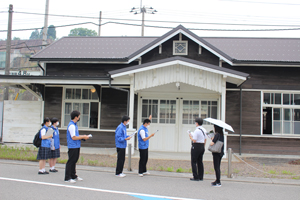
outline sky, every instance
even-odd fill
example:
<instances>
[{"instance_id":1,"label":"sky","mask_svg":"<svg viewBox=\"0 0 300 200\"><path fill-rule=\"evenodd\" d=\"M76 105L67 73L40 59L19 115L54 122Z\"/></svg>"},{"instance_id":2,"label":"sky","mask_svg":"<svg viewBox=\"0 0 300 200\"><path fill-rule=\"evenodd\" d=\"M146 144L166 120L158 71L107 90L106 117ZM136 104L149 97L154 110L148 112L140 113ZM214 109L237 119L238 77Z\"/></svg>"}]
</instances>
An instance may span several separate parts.
<instances>
[{"instance_id":1,"label":"sky","mask_svg":"<svg viewBox=\"0 0 300 200\"><path fill-rule=\"evenodd\" d=\"M282 38L287 37L298 38L300 37L300 0L186 0L182 1L178 0L143 0L142 5L148 8L152 7L158 11L154 14L145 14L145 24L151 26L156 26L162 28L145 27L145 36L160 36L172 29L163 27L175 27L181 24L187 28L200 30L190 30L200 36L207 37L278 37ZM101 27L101 36L141 36L141 27L133 25L141 25L142 15L129 12L132 7L140 7L141 0L86 0L82 1L60 0L49 0L49 14L48 25L58 26L82 23L88 22L99 23L99 12L102 11L102 23L107 23ZM13 4L14 8L12 30L21 29L40 28L44 26L44 15L30 14L19 13L19 12L36 13L45 14L45 8L46 0L1 0L0 9L0 39L6 39L7 35L8 11L9 4ZM80 27L92 29L98 32L98 26L90 24L62 27L56 27L57 38L68 36L71 29ZM17 37L28 40L33 30L25 31L12 31L12 38ZM50 14L80 16L78 17L64 17L52 16ZM292 30L278 31L273 29L299 29L299 30ZM252 31L255 30L265 30L266 28L273 31ZM128 24L115 24L115 22ZM81 18L83 17L95 17L93 18ZM251 31L241 31L243 30L253 30ZM159 21L168 21L166 22L157 22ZM235 30L233 31L224 31L226 30ZM156 22L146 21L151 20ZM126 20L130 19L134 21Z\"/></svg>"}]
</instances>

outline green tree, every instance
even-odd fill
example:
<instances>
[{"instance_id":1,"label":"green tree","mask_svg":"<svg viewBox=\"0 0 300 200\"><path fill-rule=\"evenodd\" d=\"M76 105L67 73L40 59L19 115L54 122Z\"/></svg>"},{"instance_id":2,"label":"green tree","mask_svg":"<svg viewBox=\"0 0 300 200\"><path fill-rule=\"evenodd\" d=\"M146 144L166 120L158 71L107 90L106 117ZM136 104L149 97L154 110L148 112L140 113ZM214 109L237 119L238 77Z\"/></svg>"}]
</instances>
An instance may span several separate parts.
<instances>
[{"instance_id":1,"label":"green tree","mask_svg":"<svg viewBox=\"0 0 300 200\"><path fill-rule=\"evenodd\" d=\"M13 40L21 40L20 37L14 37Z\"/></svg>"},{"instance_id":2,"label":"green tree","mask_svg":"<svg viewBox=\"0 0 300 200\"><path fill-rule=\"evenodd\" d=\"M76 28L71 30L69 35L67 36L97 36L97 32L94 30L89 29L85 28Z\"/></svg>"},{"instance_id":3,"label":"green tree","mask_svg":"<svg viewBox=\"0 0 300 200\"><path fill-rule=\"evenodd\" d=\"M32 40L36 39L40 39L40 34L38 30L36 28L36 30L32 32L30 38L28 39Z\"/></svg>"},{"instance_id":4,"label":"green tree","mask_svg":"<svg viewBox=\"0 0 300 200\"><path fill-rule=\"evenodd\" d=\"M48 28L47 33L47 38L50 39L55 40L56 38L56 30L54 25L50 25Z\"/></svg>"}]
</instances>

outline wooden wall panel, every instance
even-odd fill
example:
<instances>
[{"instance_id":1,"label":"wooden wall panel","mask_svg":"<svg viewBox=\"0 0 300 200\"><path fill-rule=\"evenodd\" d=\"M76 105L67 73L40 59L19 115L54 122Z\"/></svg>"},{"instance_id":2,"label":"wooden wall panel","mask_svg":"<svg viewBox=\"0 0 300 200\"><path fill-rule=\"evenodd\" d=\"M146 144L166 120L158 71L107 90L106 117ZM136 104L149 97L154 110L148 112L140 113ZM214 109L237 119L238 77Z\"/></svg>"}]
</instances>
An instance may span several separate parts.
<instances>
[{"instance_id":1,"label":"wooden wall panel","mask_svg":"<svg viewBox=\"0 0 300 200\"><path fill-rule=\"evenodd\" d=\"M242 153L259 154L270 154L291 155L299 155L300 149L300 138L281 138L251 137L242 137L242 141L241 145ZM235 153L239 153L239 137L235 136L229 136L227 142L228 140L227 144L228 148L232 148Z\"/></svg>"},{"instance_id":2,"label":"wooden wall panel","mask_svg":"<svg viewBox=\"0 0 300 200\"><path fill-rule=\"evenodd\" d=\"M48 117L51 118L55 117L59 119L60 123L59 127L61 127L62 121L61 123L61 119L62 113L61 114L62 108L62 96L63 88L61 87L46 87L45 90L45 98L44 113L44 117Z\"/></svg>"},{"instance_id":3,"label":"wooden wall panel","mask_svg":"<svg viewBox=\"0 0 300 200\"><path fill-rule=\"evenodd\" d=\"M251 135L260 135L260 129L261 119L260 115L261 111L261 92L249 92L243 91L242 94L242 134ZM226 96L226 123L230 124L233 127L235 135L240 133L240 92L236 91L227 91Z\"/></svg>"}]
</instances>

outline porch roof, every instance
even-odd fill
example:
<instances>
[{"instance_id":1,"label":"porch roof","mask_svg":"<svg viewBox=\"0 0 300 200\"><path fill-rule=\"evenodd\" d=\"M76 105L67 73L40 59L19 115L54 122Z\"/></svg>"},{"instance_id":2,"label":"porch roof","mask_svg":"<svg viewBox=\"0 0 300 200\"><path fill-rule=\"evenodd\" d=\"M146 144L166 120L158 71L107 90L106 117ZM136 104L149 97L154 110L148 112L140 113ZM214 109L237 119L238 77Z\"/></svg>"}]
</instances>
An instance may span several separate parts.
<instances>
[{"instance_id":1,"label":"porch roof","mask_svg":"<svg viewBox=\"0 0 300 200\"><path fill-rule=\"evenodd\" d=\"M111 71L109 71L109 73L113 79L114 78L131 74L145 71L163 67L174 65L182 65L210 72L217 74L222 75L227 78L227 82L233 83L237 85L239 85L246 80L249 75L249 74L229 69L206 63L200 61L196 61L191 59L179 56L175 56L177 57L172 57L139 65L137 65L129 67Z\"/></svg>"},{"instance_id":2,"label":"porch roof","mask_svg":"<svg viewBox=\"0 0 300 200\"><path fill-rule=\"evenodd\" d=\"M104 84L108 84L109 82L109 77L105 76L92 76L94 77L88 76L28 76L8 75L0 75L0 83L3 84L11 85L26 84L64 84L91 85Z\"/></svg>"}]
</instances>

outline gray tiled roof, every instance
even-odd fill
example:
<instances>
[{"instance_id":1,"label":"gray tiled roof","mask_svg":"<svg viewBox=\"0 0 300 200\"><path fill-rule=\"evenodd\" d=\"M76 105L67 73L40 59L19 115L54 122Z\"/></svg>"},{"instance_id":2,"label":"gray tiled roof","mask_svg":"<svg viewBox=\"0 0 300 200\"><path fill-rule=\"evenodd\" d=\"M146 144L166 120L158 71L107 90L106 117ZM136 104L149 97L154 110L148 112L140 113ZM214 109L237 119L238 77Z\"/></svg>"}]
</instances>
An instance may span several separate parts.
<instances>
[{"instance_id":1,"label":"gray tiled roof","mask_svg":"<svg viewBox=\"0 0 300 200\"><path fill-rule=\"evenodd\" d=\"M156 39L156 37L63 37L63 38L55 42L51 45L38 53L32 57L32 60L41 59L39 60L48 59L69 59L67 60L76 59L124 59L130 55L137 51L149 43Z\"/></svg>"},{"instance_id":2,"label":"gray tiled roof","mask_svg":"<svg viewBox=\"0 0 300 200\"><path fill-rule=\"evenodd\" d=\"M234 61L268 61L291 62L300 62L300 38L238 38L228 38L224 37L220 38L204 38L203 39L230 57Z\"/></svg>"},{"instance_id":3,"label":"gray tiled roof","mask_svg":"<svg viewBox=\"0 0 300 200\"><path fill-rule=\"evenodd\" d=\"M180 29L192 36L201 43L205 45L213 51L219 54L233 63L251 63L262 62L289 63L296 64L300 63L300 38L252 38L208 37L200 37L198 36L181 25L180 25L160 37L65 37L53 43L49 46L32 57L31 60L49 61L53 60L58 61L62 60L67 61L83 60L90 61L96 60L121 61L125 62L141 53L164 39Z\"/></svg>"}]
</instances>

